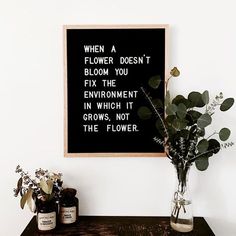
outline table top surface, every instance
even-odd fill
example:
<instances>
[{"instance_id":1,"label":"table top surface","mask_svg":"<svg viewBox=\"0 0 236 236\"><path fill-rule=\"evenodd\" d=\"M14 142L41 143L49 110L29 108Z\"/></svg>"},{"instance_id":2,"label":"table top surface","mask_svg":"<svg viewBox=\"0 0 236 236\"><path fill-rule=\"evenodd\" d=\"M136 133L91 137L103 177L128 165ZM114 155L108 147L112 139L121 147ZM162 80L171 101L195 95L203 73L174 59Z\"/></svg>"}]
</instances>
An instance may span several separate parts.
<instances>
[{"instance_id":1,"label":"table top surface","mask_svg":"<svg viewBox=\"0 0 236 236\"><path fill-rule=\"evenodd\" d=\"M214 236L214 234L203 217L194 217L194 230L189 233L180 233L173 230L170 226L169 217L138 217L116 216L80 216L78 222L73 225L59 225L53 232L47 233L43 233L38 232L36 222L36 217L34 216L30 222L21 235L22 236L63 236L67 235L74 236L99 236L97 235L106 236L177 236Z\"/></svg>"}]
</instances>

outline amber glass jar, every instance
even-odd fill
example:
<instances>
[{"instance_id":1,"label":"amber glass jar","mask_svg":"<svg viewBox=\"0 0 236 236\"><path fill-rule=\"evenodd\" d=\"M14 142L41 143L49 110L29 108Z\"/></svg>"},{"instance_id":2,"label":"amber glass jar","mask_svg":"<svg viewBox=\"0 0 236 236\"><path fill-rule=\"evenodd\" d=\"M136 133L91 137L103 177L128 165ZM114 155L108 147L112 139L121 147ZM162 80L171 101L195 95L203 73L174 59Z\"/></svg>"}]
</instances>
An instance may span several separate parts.
<instances>
[{"instance_id":1,"label":"amber glass jar","mask_svg":"<svg viewBox=\"0 0 236 236\"><path fill-rule=\"evenodd\" d=\"M54 199L46 201L38 200L37 203L37 222L38 230L41 232L47 232L51 231L56 228L56 219L57 219L56 215L57 208Z\"/></svg>"},{"instance_id":2,"label":"amber glass jar","mask_svg":"<svg viewBox=\"0 0 236 236\"><path fill-rule=\"evenodd\" d=\"M72 224L77 222L78 218L79 201L77 197L76 196L76 190L72 188L67 188L63 190L61 194L60 205L60 209L59 220L61 224Z\"/></svg>"}]
</instances>

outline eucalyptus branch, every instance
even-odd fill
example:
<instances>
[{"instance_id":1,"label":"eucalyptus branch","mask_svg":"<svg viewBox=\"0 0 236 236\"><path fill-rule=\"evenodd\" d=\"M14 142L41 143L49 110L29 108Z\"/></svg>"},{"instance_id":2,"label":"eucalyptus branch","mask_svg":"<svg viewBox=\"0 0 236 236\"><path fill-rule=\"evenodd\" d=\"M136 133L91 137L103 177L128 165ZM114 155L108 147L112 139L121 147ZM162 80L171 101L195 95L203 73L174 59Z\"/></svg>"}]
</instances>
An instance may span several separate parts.
<instances>
[{"instance_id":1,"label":"eucalyptus branch","mask_svg":"<svg viewBox=\"0 0 236 236\"><path fill-rule=\"evenodd\" d=\"M183 159L179 154L177 150L175 148L174 149L170 143L169 144L169 151L173 153L175 155L173 156L178 156L178 159ZM159 139L161 138L155 137L152 139L158 144L163 146L164 147L168 144L163 140ZM166 152L168 158L173 161L173 157L170 156L169 153Z\"/></svg>"},{"instance_id":2,"label":"eucalyptus branch","mask_svg":"<svg viewBox=\"0 0 236 236\"><path fill-rule=\"evenodd\" d=\"M143 87L141 87L141 90L145 96L151 106L152 109L157 117L161 122L162 126L163 126L166 137L167 140L169 138L169 134L163 119L162 118L160 114L152 102L150 98L146 92L145 91ZM177 155L180 160L183 160L183 157L181 157L175 148L173 148L171 144L167 145L169 146L169 151L173 152L175 155L176 157ZM166 144L163 140L163 145L165 145ZM169 158L168 156L169 159L173 160L173 158Z\"/></svg>"},{"instance_id":3,"label":"eucalyptus branch","mask_svg":"<svg viewBox=\"0 0 236 236\"><path fill-rule=\"evenodd\" d=\"M22 179L25 181L26 179L30 182L32 182L30 183L34 185L32 186L37 186L37 182L35 180L31 179L30 174L29 176L28 172L26 172L18 165L16 168L15 172L18 173L20 173Z\"/></svg>"},{"instance_id":4,"label":"eucalyptus branch","mask_svg":"<svg viewBox=\"0 0 236 236\"><path fill-rule=\"evenodd\" d=\"M230 97L225 99L222 93L215 95L211 101L208 89L202 92L194 91L190 92L187 96L180 94L171 99L170 93L168 89L171 77L178 77L180 73L177 67L174 67L164 82L164 87L166 91L164 109L164 117L159 107L163 106L158 96L154 97L154 89L158 93L158 88L162 81L160 75L153 76L149 79L148 84L153 89L151 96L143 86L141 90L148 102L148 106L143 106L138 109L138 116L144 120L152 119L154 115L156 122L156 126L160 135L153 139L156 143L165 147L166 155L176 167L180 168L183 171L197 159L199 160L195 163L198 170L207 170L209 162L208 164L207 158L217 153L221 148L225 148L233 145L233 143L220 144L220 141L227 141L231 133L230 129L226 128L222 128L219 132L214 130L209 134L205 134L206 129L205 128L212 124L213 116L217 110L224 112L230 109L234 103L234 98Z\"/></svg>"},{"instance_id":5,"label":"eucalyptus branch","mask_svg":"<svg viewBox=\"0 0 236 236\"><path fill-rule=\"evenodd\" d=\"M168 148L169 150L168 151L173 153L173 156L176 157L177 155L179 161L180 159L183 163L184 162L184 158L180 155L179 155L178 151L174 148L170 142L168 144ZM174 159L172 156L172 161L174 161Z\"/></svg>"},{"instance_id":6,"label":"eucalyptus branch","mask_svg":"<svg viewBox=\"0 0 236 236\"><path fill-rule=\"evenodd\" d=\"M146 92L145 91L143 87L141 87L141 90L145 96L151 106L152 109L159 120L160 120L165 132L166 138L169 138L169 135L164 122L160 114L152 102L150 98Z\"/></svg>"},{"instance_id":7,"label":"eucalyptus branch","mask_svg":"<svg viewBox=\"0 0 236 236\"><path fill-rule=\"evenodd\" d=\"M160 139L161 138L155 137L152 139L158 144L163 146L163 148L166 144L166 142L165 141Z\"/></svg>"},{"instance_id":8,"label":"eucalyptus branch","mask_svg":"<svg viewBox=\"0 0 236 236\"><path fill-rule=\"evenodd\" d=\"M188 151L186 160L190 160L192 159L188 157L193 156L195 155L193 153L196 147L197 143L196 139L192 140L190 140L189 151Z\"/></svg>"},{"instance_id":9,"label":"eucalyptus branch","mask_svg":"<svg viewBox=\"0 0 236 236\"><path fill-rule=\"evenodd\" d=\"M168 158L169 159L172 161L173 159L167 152L166 155Z\"/></svg>"},{"instance_id":10,"label":"eucalyptus branch","mask_svg":"<svg viewBox=\"0 0 236 236\"><path fill-rule=\"evenodd\" d=\"M219 133L216 132L216 131L205 139L207 139L207 140L211 137Z\"/></svg>"},{"instance_id":11,"label":"eucalyptus branch","mask_svg":"<svg viewBox=\"0 0 236 236\"><path fill-rule=\"evenodd\" d=\"M197 155L193 158L188 161L193 162L194 162L194 161L202 156L204 156L204 155L215 151L219 151L220 149L220 147L212 149L211 149L205 152L201 153Z\"/></svg>"},{"instance_id":12,"label":"eucalyptus branch","mask_svg":"<svg viewBox=\"0 0 236 236\"><path fill-rule=\"evenodd\" d=\"M221 144L221 150L223 148L227 148L233 146L234 144L234 142L227 142L229 143L225 143Z\"/></svg>"},{"instance_id":13,"label":"eucalyptus branch","mask_svg":"<svg viewBox=\"0 0 236 236\"><path fill-rule=\"evenodd\" d=\"M167 92L169 80L173 77L172 75L166 80L165 84L165 88Z\"/></svg>"}]
</instances>

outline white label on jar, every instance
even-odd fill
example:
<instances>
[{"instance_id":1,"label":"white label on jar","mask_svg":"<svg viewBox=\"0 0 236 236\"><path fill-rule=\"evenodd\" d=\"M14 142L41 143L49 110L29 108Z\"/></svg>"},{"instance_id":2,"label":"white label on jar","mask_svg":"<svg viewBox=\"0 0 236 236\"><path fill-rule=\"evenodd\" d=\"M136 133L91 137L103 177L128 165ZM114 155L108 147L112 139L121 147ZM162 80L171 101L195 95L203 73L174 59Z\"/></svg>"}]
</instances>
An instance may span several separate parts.
<instances>
[{"instance_id":1,"label":"white label on jar","mask_svg":"<svg viewBox=\"0 0 236 236\"><path fill-rule=\"evenodd\" d=\"M38 213L38 229L42 231L45 231L54 229L56 226L56 212L53 212L49 213Z\"/></svg>"},{"instance_id":2,"label":"white label on jar","mask_svg":"<svg viewBox=\"0 0 236 236\"><path fill-rule=\"evenodd\" d=\"M76 222L76 208L75 206L73 207L61 207L60 210L60 222L64 224L70 224Z\"/></svg>"}]
</instances>

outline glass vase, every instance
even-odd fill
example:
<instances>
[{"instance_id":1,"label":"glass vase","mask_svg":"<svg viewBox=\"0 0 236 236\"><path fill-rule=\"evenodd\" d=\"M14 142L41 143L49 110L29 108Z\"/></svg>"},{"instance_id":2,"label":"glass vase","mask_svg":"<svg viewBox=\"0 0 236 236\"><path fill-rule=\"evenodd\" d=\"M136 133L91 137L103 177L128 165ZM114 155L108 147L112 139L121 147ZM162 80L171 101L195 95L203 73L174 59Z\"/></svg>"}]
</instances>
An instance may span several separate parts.
<instances>
[{"instance_id":1,"label":"glass vase","mask_svg":"<svg viewBox=\"0 0 236 236\"><path fill-rule=\"evenodd\" d=\"M190 168L190 166L186 166L180 165L182 166L175 166L176 171L177 175L177 182L171 205L171 211L170 224L173 229L179 232L189 232L193 230L193 222L192 203L191 196L189 191L188 184L188 179Z\"/></svg>"}]
</instances>

